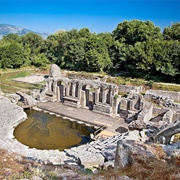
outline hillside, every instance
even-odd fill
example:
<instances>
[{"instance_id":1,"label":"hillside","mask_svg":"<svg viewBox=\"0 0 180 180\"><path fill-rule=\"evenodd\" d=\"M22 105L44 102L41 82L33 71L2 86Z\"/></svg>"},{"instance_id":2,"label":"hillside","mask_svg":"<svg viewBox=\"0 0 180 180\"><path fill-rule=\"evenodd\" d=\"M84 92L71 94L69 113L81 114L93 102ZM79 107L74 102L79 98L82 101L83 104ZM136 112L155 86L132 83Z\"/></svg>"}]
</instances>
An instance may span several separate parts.
<instances>
[{"instance_id":1,"label":"hillside","mask_svg":"<svg viewBox=\"0 0 180 180\"><path fill-rule=\"evenodd\" d=\"M44 38L45 38L49 35L47 33L43 33L35 32L34 31L23 28L17 26L6 24L0 24L0 39L4 36L10 34L14 34L23 35L28 33L31 32L35 33L39 35Z\"/></svg>"}]
</instances>

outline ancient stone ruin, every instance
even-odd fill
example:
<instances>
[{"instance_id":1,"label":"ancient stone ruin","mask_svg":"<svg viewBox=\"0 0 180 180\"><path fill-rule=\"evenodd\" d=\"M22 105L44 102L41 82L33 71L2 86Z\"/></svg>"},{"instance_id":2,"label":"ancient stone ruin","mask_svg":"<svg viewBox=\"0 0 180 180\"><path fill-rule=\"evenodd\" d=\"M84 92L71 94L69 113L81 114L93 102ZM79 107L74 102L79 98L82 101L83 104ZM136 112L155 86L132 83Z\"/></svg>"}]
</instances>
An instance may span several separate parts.
<instances>
[{"instance_id":1,"label":"ancient stone ruin","mask_svg":"<svg viewBox=\"0 0 180 180\"><path fill-rule=\"evenodd\" d=\"M75 165L79 165L86 168L93 167L106 167L110 166L125 167L130 163L133 163L133 158L138 154L142 155L142 159L146 156L150 158L155 156L151 150L154 145L147 150L147 145L145 142L161 143L170 144L172 138L175 134L180 133L180 104L175 103L173 99L166 96L159 95L156 91L147 91L144 96L140 93L143 89L140 87L136 87L118 86L110 83L106 83L105 80L95 79L84 79L75 77L69 78L63 75L57 65L51 65L50 74L44 87L41 91L35 90L31 94L36 100L19 91L17 94L10 94L5 97L0 94L0 110L1 114L0 119L0 132L1 136L0 145L3 148L20 154L34 160L41 161L44 163L50 163L56 165L62 164ZM65 105L78 108L84 108L119 119L123 120L128 123L129 131L117 135L102 139L98 139L87 144L76 147L62 151L56 150L38 150L34 148L30 148L22 144L15 139L13 133L14 128L20 123L24 121L27 117L22 108L16 104L21 100L25 106L26 105L31 107L37 104L37 100L42 102L47 101L62 103ZM172 145L160 146L167 155L180 157L180 149L179 143L175 143ZM123 92L126 93L124 97L119 94ZM179 93L175 93L177 97L177 100L179 97Z\"/></svg>"},{"instance_id":2,"label":"ancient stone ruin","mask_svg":"<svg viewBox=\"0 0 180 180\"><path fill-rule=\"evenodd\" d=\"M44 90L41 94L42 96L39 98L48 101L53 101L61 102L65 105L66 105L79 108L80 107L89 109L98 112L110 115L113 114L117 114L118 104L119 99L118 96L118 88L115 84L105 83L98 80L91 80L83 79L85 80L77 79L70 79L60 74L60 68L58 72L56 65L52 65L50 71L50 75L48 79Z\"/></svg>"},{"instance_id":3,"label":"ancient stone ruin","mask_svg":"<svg viewBox=\"0 0 180 180\"><path fill-rule=\"evenodd\" d=\"M129 130L139 130L146 129L151 132L156 133L166 125L179 121L180 121L180 104L174 103L174 99L175 95L179 100L180 94L178 93L170 92L170 97L174 97L171 100L167 95L167 92L161 92L167 96L164 96L159 95L160 92L151 90L146 92L144 96L139 93L143 91L143 87L138 87L118 86L114 84L108 83L98 78L85 79L74 77L69 78L61 74L60 68L56 65L52 65L50 71L46 84L44 88L40 94L35 93L34 96L37 100L43 101L60 102L65 105L74 107L79 108L85 108L93 111L99 113L111 116L118 116L124 119L129 125ZM175 128L171 134L172 136L177 133ZM121 96L122 92L126 92L126 96ZM159 138L154 138L158 141L159 141Z\"/></svg>"}]
</instances>

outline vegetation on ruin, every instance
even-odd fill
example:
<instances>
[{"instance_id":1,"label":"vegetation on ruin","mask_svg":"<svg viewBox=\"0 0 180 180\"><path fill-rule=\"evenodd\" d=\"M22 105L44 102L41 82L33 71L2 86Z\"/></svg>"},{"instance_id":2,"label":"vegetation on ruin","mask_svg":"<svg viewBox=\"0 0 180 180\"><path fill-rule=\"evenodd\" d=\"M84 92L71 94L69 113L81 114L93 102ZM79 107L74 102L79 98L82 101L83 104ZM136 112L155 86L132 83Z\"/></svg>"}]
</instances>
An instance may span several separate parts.
<instances>
[{"instance_id":1,"label":"vegetation on ruin","mask_svg":"<svg viewBox=\"0 0 180 180\"><path fill-rule=\"evenodd\" d=\"M118 74L123 71L133 78L142 78L148 81L152 80L156 82L158 81L167 82L180 83L180 34L180 23L173 24L169 27L167 27L161 32L160 28L155 26L152 22L148 21L133 20L131 21L125 21L118 24L115 30L111 33L102 33L98 34L90 32L88 28L83 28L79 30L75 29L67 31L60 31L48 36L46 40L36 34L31 33L21 36L13 33L3 37L0 41L0 68L6 69L9 68L17 68L29 66L33 66L45 69L47 64L56 63L63 69L79 71L94 72L105 72L112 75Z\"/></svg>"}]
</instances>

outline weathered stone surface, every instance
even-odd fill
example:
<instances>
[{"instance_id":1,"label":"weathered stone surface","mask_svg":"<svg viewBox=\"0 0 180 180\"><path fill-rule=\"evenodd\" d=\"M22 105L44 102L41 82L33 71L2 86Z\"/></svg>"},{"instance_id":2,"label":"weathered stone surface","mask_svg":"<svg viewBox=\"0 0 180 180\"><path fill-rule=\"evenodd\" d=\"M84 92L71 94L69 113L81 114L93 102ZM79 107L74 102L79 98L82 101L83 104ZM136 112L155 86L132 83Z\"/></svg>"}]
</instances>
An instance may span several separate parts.
<instances>
[{"instance_id":1,"label":"weathered stone surface","mask_svg":"<svg viewBox=\"0 0 180 180\"><path fill-rule=\"evenodd\" d=\"M128 92L133 91L137 93L138 93L143 91L143 87L141 86L131 86L119 85L118 88L119 88L119 92L124 93L130 93Z\"/></svg>"},{"instance_id":2,"label":"weathered stone surface","mask_svg":"<svg viewBox=\"0 0 180 180\"><path fill-rule=\"evenodd\" d=\"M126 137L127 140L134 140L138 142L145 142L149 139L146 134L146 131L145 130L141 131L137 130L132 130L134 131L129 131L128 135Z\"/></svg>"},{"instance_id":3,"label":"weathered stone surface","mask_svg":"<svg viewBox=\"0 0 180 180\"><path fill-rule=\"evenodd\" d=\"M115 167L118 168L116 167L120 168L124 168L130 165L131 163L131 151L132 151L130 146L128 145L130 144L126 144L121 141L119 141L117 145L116 155L115 160Z\"/></svg>"},{"instance_id":4,"label":"weathered stone surface","mask_svg":"<svg viewBox=\"0 0 180 180\"><path fill-rule=\"evenodd\" d=\"M52 64L49 72L49 76L55 78L60 76L61 74L60 68L55 64Z\"/></svg>"},{"instance_id":5,"label":"weathered stone surface","mask_svg":"<svg viewBox=\"0 0 180 180\"><path fill-rule=\"evenodd\" d=\"M165 144L169 144L172 136L175 134L180 133L180 121L175 121L177 122L171 123L163 127L157 131L153 138L155 142L163 143Z\"/></svg>"},{"instance_id":6,"label":"weathered stone surface","mask_svg":"<svg viewBox=\"0 0 180 180\"><path fill-rule=\"evenodd\" d=\"M64 151L70 156L74 156L76 160L75 159L76 163L78 160L80 164L86 167L95 167L104 165L105 162L109 162L110 165L114 164L115 155L117 143L118 141L123 139L124 137L125 139L125 133L124 135L120 135L103 139L98 139L100 140L93 141L88 144L77 147L72 148Z\"/></svg>"},{"instance_id":7,"label":"weathered stone surface","mask_svg":"<svg viewBox=\"0 0 180 180\"><path fill-rule=\"evenodd\" d=\"M96 112L101 112L103 114L111 114L112 112L112 107L108 104L102 104L98 103L93 106L93 111Z\"/></svg>"},{"instance_id":8,"label":"weathered stone surface","mask_svg":"<svg viewBox=\"0 0 180 180\"><path fill-rule=\"evenodd\" d=\"M156 96L160 96L163 97L161 96L168 97L173 100L180 101L180 92L170 91L156 90L148 90L147 92L146 90L146 94L152 94Z\"/></svg>"},{"instance_id":9,"label":"weathered stone surface","mask_svg":"<svg viewBox=\"0 0 180 180\"><path fill-rule=\"evenodd\" d=\"M85 168L92 167L97 167L102 166L104 162L104 157L100 154L102 153L98 153L97 149L96 149L93 147L89 145L82 145L82 146L71 148L70 150L66 150L69 155L74 156L77 160L78 164L84 166Z\"/></svg>"},{"instance_id":10,"label":"weathered stone surface","mask_svg":"<svg viewBox=\"0 0 180 180\"><path fill-rule=\"evenodd\" d=\"M171 109L165 113L162 119L164 121L168 123L172 123L173 117L173 111Z\"/></svg>"},{"instance_id":11,"label":"weathered stone surface","mask_svg":"<svg viewBox=\"0 0 180 180\"><path fill-rule=\"evenodd\" d=\"M124 140L126 141L119 141L117 145L116 155L115 162L115 168L124 168L129 166L137 162L136 161L136 160L140 160L140 161L148 163L148 158L155 158L155 154L154 156L148 149L147 151L147 147L142 144L139 144L134 141L130 141Z\"/></svg>"},{"instance_id":12,"label":"weathered stone surface","mask_svg":"<svg viewBox=\"0 0 180 180\"><path fill-rule=\"evenodd\" d=\"M11 103L11 102L8 98L1 96L0 97L0 121L1 125L5 128L3 128L3 132L6 132L7 129L12 128L12 126L16 125L17 123L18 122L27 118L27 116L25 112L24 112L22 108L13 103ZM1 130L0 133L2 132ZM0 137L2 137L1 135Z\"/></svg>"},{"instance_id":13,"label":"weathered stone surface","mask_svg":"<svg viewBox=\"0 0 180 180\"><path fill-rule=\"evenodd\" d=\"M144 122L137 120L136 121L132 121L128 126L129 130L141 130L146 128L146 124Z\"/></svg>"},{"instance_id":14,"label":"weathered stone surface","mask_svg":"<svg viewBox=\"0 0 180 180\"><path fill-rule=\"evenodd\" d=\"M15 94L8 94L5 96L9 98L7 99L10 99L12 103L16 103L22 98L20 96L14 93Z\"/></svg>"},{"instance_id":15,"label":"weathered stone surface","mask_svg":"<svg viewBox=\"0 0 180 180\"><path fill-rule=\"evenodd\" d=\"M147 91L146 92L145 97L144 95L145 100L151 101L157 104L162 107L167 108L169 108L175 110L180 110L180 105L179 103L175 103L174 100L179 101L178 98L179 95L178 92L173 92L176 93L172 96L174 96L172 100L170 97L171 97L171 93L173 93L168 91L166 93L167 96L162 96L161 94L157 93L157 94L150 91L151 92ZM177 95L177 99L175 99L176 96L174 95ZM169 92L169 94L167 93Z\"/></svg>"},{"instance_id":16,"label":"weathered stone surface","mask_svg":"<svg viewBox=\"0 0 180 180\"><path fill-rule=\"evenodd\" d=\"M145 100L144 106L142 110L138 115L137 120L143 121L144 122L148 122L152 117L153 111L153 107L152 103L146 102Z\"/></svg>"},{"instance_id":17,"label":"weathered stone surface","mask_svg":"<svg viewBox=\"0 0 180 180\"><path fill-rule=\"evenodd\" d=\"M81 165L86 168L94 167L98 167L103 165L104 164L104 160L105 160L103 156L99 153L96 153L96 150L93 154L92 151L87 151L89 152L83 152L85 153L81 152L78 156L80 161L80 165Z\"/></svg>"},{"instance_id":18,"label":"weathered stone surface","mask_svg":"<svg viewBox=\"0 0 180 180\"><path fill-rule=\"evenodd\" d=\"M36 100L31 96L21 92L15 92L21 97L20 101L24 104L23 105L32 107L37 105L37 100Z\"/></svg>"}]
</instances>

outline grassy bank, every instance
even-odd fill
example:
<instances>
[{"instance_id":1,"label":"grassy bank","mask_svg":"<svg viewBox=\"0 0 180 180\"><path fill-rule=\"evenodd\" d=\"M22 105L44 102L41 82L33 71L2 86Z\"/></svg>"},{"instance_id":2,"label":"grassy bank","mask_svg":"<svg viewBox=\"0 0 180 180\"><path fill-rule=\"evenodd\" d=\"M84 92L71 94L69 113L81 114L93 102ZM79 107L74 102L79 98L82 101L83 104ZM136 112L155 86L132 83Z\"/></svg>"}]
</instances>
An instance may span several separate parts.
<instances>
[{"instance_id":1,"label":"grassy bank","mask_svg":"<svg viewBox=\"0 0 180 180\"><path fill-rule=\"evenodd\" d=\"M78 72L65 70L61 70L61 72L69 77L94 79L95 78L105 79L107 83L113 83L117 85L137 86L143 86L146 90L149 89L157 90L176 91L180 91L180 84L163 83L159 82L155 82L151 80L147 81L144 79L140 78L136 78L124 76L118 76L114 77L109 75L105 73L96 73ZM14 88L17 87L27 89L40 88L34 85L30 85L25 83L15 82L13 82L12 78L16 78L28 76L32 74L48 74L49 72L50 65L46 66L46 70L42 70L34 67L33 66L29 67L25 67L20 69L5 69L7 70L0 69L0 82L2 85L2 90L9 91Z\"/></svg>"},{"instance_id":2,"label":"grassy bank","mask_svg":"<svg viewBox=\"0 0 180 180\"><path fill-rule=\"evenodd\" d=\"M42 73L39 70L35 69L32 67L25 67L27 68L15 69L5 69L7 70L0 69L0 86L3 92L11 93L13 92L20 91L27 92L33 89L38 89L41 87L38 85L31 84L20 82L15 81L12 79L16 78L29 76L38 72Z\"/></svg>"}]
</instances>

